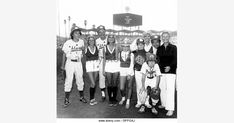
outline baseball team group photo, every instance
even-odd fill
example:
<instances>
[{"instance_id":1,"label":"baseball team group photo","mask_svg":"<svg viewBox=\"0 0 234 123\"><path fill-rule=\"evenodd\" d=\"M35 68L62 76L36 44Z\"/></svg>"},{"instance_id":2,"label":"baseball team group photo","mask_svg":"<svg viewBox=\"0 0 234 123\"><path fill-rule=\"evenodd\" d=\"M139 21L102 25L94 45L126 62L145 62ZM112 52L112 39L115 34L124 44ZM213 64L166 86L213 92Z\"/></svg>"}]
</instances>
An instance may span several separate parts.
<instances>
[{"instance_id":1,"label":"baseball team group photo","mask_svg":"<svg viewBox=\"0 0 234 123\"><path fill-rule=\"evenodd\" d=\"M175 0L151 0L147 1L139 0L99 0L101 1L88 0L84 2L73 0L58 0L57 21L57 25L58 29L56 38L57 52L57 80L56 84L57 92L57 118L177 118L177 68L177 21L177 5Z\"/></svg>"}]
</instances>

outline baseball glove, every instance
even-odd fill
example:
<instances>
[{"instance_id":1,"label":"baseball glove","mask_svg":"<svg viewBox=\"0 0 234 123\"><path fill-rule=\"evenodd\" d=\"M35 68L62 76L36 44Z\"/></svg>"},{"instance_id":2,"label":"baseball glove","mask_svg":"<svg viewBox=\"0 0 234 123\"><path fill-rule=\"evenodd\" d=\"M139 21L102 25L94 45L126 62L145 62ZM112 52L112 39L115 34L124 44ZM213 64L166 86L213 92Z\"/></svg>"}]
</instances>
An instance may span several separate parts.
<instances>
[{"instance_id":1,"label":"baseball glove","mask_svg":"<svg viewBox=\"0 0 234 123\"><path fill-rule=\"evenodd\" d=\"M158 100L160 96L160 89L158 88L154 88L156 87L152 88L150 93L150 97L156 100Z\"/></svg>"}]
</instances>

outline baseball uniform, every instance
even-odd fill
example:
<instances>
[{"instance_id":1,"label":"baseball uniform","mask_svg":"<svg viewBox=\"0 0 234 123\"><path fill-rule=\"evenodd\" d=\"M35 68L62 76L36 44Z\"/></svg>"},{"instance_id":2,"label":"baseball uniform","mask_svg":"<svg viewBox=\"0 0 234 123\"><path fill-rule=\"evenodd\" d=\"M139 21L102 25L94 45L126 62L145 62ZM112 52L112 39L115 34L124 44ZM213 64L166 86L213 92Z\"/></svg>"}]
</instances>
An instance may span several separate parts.
<instances>
[{"instance_id":1,"label":"baseball uniform","mask_svg":"<svg viewBox=\"0 0 234 123\"><path fill-rule=\"evenodd\" d=\"M145 88L146 90L148 86L152 88L156 87L156 86L157 82L156 84L157 79L156 78L157 76L161 76L160 68L159 68L158 64L155 64L151 69L148 65L146 61L142 66L141 71L142 74L146 75L145 82ZM156 104L158 101L159 100L155 100L151 98L153 104L156 105ZM146 98L145 104L149 104L149 100L147 99Z\"/></svg>"},{"instance_id":2,"label":"baseball uniform","mask_svg":"<svg viewBox=\"0 0 234 123\"><path fill-rule=\"evenodd\" d=\"M105 77L103 75L103 59L104 55L103 52L104 48L107 44L107 39L106 37L103 41L101 38L97 38L99 39L96 39L96 45L99 51L98 50L99 54L100 61L99 66L99 87L102 88L100 89L105 88Z\"/></svg>"},{"instance_id":3,"label":"baseball uniform","mask_svg":"<svg viewBox=\"0 0 234 123\"><path fill-rule=\"evenodd\" d=\"M63 47L62 49L66 55L67 60L66 61L65 67L66 73L65 85L64 88L65 92L70 92L72 87L73 76L75 73L77 88L80 91L82 91L84 86L83 76L83 72L81 60L82 56L82 47L84 47L84 41L81 39L80 38L78 42L74 42L74 41L70 39L65 42Z\"/></svg>"}]
</instances>

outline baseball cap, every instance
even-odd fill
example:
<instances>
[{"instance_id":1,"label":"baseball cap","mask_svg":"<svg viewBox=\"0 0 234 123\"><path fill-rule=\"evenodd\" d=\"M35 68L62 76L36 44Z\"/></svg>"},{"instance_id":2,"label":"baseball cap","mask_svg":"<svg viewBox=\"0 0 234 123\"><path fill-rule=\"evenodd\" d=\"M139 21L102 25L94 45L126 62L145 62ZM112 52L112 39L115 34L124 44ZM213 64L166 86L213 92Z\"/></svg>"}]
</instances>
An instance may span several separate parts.
<instances>
[{"instance_id":1,"label":"baseball cap","mask_svg":"<svg viewBox=\"0 0 234 123\"><path fill-rule=\"evenodd\" d=\"M101 25L97 27L97 30L105 30L105 26Z\"/></svg>"},{"instance_id":2,"label":"baseball cap","mask_svg":"<svg viewBox=\"0 0 234 123\"><path fill-rule=\"evenodd\" d=\"M144 39L142 38L138 38L136 42L137 46L139 43L145 44L144 41Z\"/></svg>"},{"instance_id":3,"label":"baseball cap","mask_svg":"<svg viewBox=\"0 0 234 123\"><path fill-rule=\"evenodd\" d=\"M75 31L79 31L81 35L81 31L79 27L77 26L76 26L72 28L71 31L70 36L71 34L72 36Z\"/></svg>"},{"instance_id":4,"label":"baseball cap","mask_svg":"<svg viewBox=\"0 0 234 123\"><path fill-rule=\"evenodd\" d=\"M160 36L158 35L154 35L150 37L152 41L153 40L160 40Z\"/></svg>"}]
</instances>

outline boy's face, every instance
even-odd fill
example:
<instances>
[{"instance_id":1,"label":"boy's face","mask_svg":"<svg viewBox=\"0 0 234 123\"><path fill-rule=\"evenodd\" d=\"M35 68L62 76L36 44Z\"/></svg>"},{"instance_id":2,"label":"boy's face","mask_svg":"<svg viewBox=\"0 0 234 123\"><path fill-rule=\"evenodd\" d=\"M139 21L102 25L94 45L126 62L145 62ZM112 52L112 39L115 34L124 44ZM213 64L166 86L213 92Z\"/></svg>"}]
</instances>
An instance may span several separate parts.
<instances>
[{"instance_id":1,"label":"boy's face","mask_svg":"<svg viewBox=\"0 0 234 123\"><path fill-rule=\"evenodd\" d=\"M155 63L155 61L148 61L148 66L150 67L154 67Z\"/></svg>"},{"instance_id":2,"label":"boy's face","mask_svg":"<svg viewBox=\"0 0 234 123\"><path fill-rule=\"evenodd\" d=\"M139 50L143 50L144 48L144 44L142 43L140 43L137 45L138 49Z\"/></svg>"}]
</instances>

